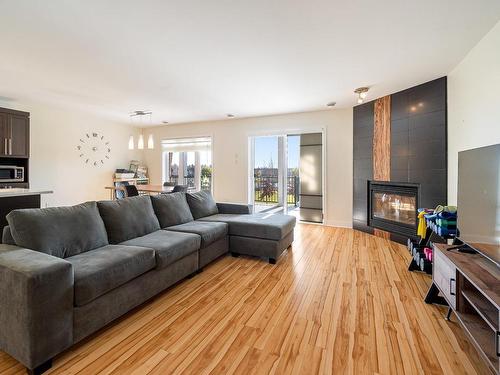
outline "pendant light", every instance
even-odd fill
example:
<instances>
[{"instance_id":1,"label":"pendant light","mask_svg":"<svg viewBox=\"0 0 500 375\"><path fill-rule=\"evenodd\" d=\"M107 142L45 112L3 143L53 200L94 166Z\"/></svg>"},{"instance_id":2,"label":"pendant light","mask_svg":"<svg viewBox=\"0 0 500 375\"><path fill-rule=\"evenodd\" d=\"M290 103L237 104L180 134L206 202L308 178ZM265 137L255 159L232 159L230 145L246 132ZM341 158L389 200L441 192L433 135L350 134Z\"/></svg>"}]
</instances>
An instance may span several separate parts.
<instances>
[{"instance_id":1,"label":"pendant light","mask_svg":"<svg viewBox=\"0 0 500 375\"><path fill-rule=\"evenodd\" d=\"M148 149L154 149L154 138L152 133L150 133L148 137L148 140L147 145ZM150 117L149 119L150 121L149 126L151 129L152 125L152 113L150 113Z\"/></svg>"},{"instance_id":2,"label":"pendant light","mask_svg":"<svg viewBox=\"0 0 500 375\"><path fill-rule=\"evenodd\" d=\"M137 148L140 150L144 149L144 138L142 133L142 129L141 131L141 134L139 135L138 144Z\"/></svg>"},{"instance_id":3,"label":"pendant light","mask_svg":"<svg viewBox=\"0 0 500 375\"><path fill-rule=\"evenodd\" d=\"M131 113L130 116L131 118L139 116L139 126L141 129L141 133L139 134L137 146L138 150L143 150L145 145L143 131L143 122L142 120L144 115L149 115L149 126L152 127L152 113L153 112L149 111L138 110ZM153 134L149 134L147 144L148 149L154 149L154 141ZM134 149L134 139L132 135L129 140L129 149Z\"/></svg>"}]
</instances>

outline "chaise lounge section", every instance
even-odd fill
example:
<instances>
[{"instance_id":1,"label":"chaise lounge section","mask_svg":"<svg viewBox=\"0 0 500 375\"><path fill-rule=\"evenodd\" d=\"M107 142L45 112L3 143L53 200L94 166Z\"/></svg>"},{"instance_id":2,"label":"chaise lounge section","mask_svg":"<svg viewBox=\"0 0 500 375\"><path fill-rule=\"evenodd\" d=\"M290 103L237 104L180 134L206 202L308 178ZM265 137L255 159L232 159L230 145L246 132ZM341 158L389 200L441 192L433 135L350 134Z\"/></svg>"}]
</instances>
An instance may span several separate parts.
<instances>
[{"instance_id":1,"label":"chaise lounge section","mask_svg":"<svg viewBox=\"0 0 500 375\"><path fill-rule=\"evenodd\" d=\"M156 196L139 196L116 201L89 202L70 207L16 210L7 216L9 226L4 228L0 256L0 348L24 364L30 373L40 373L49 368L53 357L179 281L198 272L209 263L229 251L235 255L244 254L269 258L270 263L275 263L279 256L293 241L294 217L283 215L250 214L249 206L216 203L208 192L199 192L192 194L178 193Z\"/></svg>"}]
</instances>

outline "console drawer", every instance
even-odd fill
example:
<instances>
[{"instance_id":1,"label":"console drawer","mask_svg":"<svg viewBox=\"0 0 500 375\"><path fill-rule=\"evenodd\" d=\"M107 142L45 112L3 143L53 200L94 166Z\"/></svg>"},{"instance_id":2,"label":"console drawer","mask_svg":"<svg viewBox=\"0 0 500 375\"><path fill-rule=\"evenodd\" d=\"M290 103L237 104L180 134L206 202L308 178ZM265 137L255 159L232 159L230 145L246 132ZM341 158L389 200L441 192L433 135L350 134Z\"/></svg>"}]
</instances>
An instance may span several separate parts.
<instances>
[{"instance_id":1,"label":"console drawer","mask_svg":"<svg viewBox=\"0 0 500 375\"><path fill-rule=\"evenodd\" d=\"M436 248L434 248L433 271L433 280L435 284L439 289L444 296L447 301L453 309L456 309L456 291L457 287L456 280L456 268L452 262Z\"/></svg>"}]
</instances>

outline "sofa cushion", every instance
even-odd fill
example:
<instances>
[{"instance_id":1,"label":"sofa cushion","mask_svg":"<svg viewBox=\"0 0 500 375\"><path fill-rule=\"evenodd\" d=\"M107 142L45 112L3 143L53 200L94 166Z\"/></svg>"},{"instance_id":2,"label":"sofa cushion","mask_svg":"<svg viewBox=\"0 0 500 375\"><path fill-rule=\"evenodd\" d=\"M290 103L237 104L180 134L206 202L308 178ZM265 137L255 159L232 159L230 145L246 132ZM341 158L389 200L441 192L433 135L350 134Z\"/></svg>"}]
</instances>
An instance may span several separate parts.
<instances>
[{"instance_id":1,"label":"sofa cushion","mask_svg":"<svg viewBox=\"0 0 500 375\"><path fill-rule=\"evenodd\" d=\"M175 192L177 193L161 194L151 197L152 202L155 213L158 218L161 228L177 225L193 221L193 217L186 199L186 194L181 192Z\"/></svg>"},{"instance_id":2,"label":"sofa cushion","mask_svg":"<svg viewBox=\"0 0 500 375\"><path fill-rule=\"evenodd\" d=\"M76 306L81 306L126 283L136 277L154 268L155 266L155 253L153 249L132 246L109 245L65 259L73 265L74 273L74 300Z\"/></svg>"},{"instance_id":3,"label":"sofa cushion","mask_svg":"<svg viewBox=\"0 0 500 375\"><path fill-rule=\"evenodd\" d=\"M209 191L200 191L195 193L186 193L186 197L192 214L195 219L201 218L207 216L213 215L218 213L218 209L216 203L213 198Z\"/></svg>"},{"instance_id":4,"label":"sofa cushion","mask_svg":"<svg viewBox=\"0 0 500 375\"><path fill-rule=\"evenodd\" d=\"M141 246L151 248L155 250L156 262L156 267L159 269L163 268L188 255L196 251L200 248L201 238L197 234L173 232L163 230L159 230L150 234L123 242L122 245L133 246Z\"/></svg>"},{"instance_id":5,"label":"sofa cushion","mask_svg":"<svg viewBox=\"0 0 500 375\"><path fill-rule=\"evenodd\" d=\"M206 217L199 219L199 221L226 222L229 226L229 234L234 235L274 240L280 240L293 230L296 222L296 218L290 215L261 213L261 214L238 215L236 214L219 214Z\"/></svg>"},{"instance_id":6,"label":"sofa cushion","mask_svg":"<svg viewBox=\"0 0 500 375\"><path fill-rule=\"evenodd\" d=\"M156 216L149 196L139 196L131 197L119 200L107 201L101 201L97 203L102 218L106 227L109 243L115 244L151 233L160 229L160 225Z\"/></svg>"},{"instance_id":7,"label":"sofa cushion","mask_svg":"<svg viewBox=\"0 0 500 375\"><path fill-rule=\"evenodd\" d=\"M168 231L173 231L180 232L193 233L201 236L201 247L203 248L208 246L214 242L222 238L227 235L228 231L228 227L227 223L219 222L213 222L193 221L188 223L172 226L165 229Z\"/></svg>"},{"instance_id":8,"label":"sofa cushion","mask_svg":"<svg viewBox=\"0 0 500 375\"><path fill-rule=\"evenodd\" d=\"M7 219L13 239L18 246L49 254L61 258L65 258L107 245L108 241L106 231L95 202L87 202L76 206L26 209L14 210L7 215Z\"/></svg>"}]
</instances>

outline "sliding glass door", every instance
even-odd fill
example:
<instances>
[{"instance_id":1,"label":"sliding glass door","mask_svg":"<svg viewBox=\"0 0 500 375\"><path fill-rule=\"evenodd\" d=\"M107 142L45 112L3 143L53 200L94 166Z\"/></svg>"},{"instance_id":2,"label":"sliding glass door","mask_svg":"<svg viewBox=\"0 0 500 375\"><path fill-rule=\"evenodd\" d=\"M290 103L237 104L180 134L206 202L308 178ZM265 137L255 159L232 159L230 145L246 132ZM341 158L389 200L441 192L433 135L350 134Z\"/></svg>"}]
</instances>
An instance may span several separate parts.
<instances>
[{"instance_id":1,"label":"sliding glass door","mask_svg":"<svg viewBox=\"0 0 500 375\"><path fill-rule=\"evenodd\" d=\"M310 133L308 134L294 134L250 137L250 145L251 149L250 162L249 190L251 195L250 203L254 204L254 212L281 212L293 215L303 221L322 223L323 219L323 171L322 160L323 156L322 139L322 133Z\"/></svg>"},{"instance_id":2,"label":"sliding glass door","mask_svg":"<svg viewBox=\"0 0 500 375\"><path fill-rule=\"evenodd\" d=\"M282 159L279 154L282 154L283 141L281 136L266 136L264 137L255 137L253 140L253 201L255 212L267 211L279 207L283 206L282 200L283 190L281 180L281 169Z\"/></svg>"}]
</instances>

